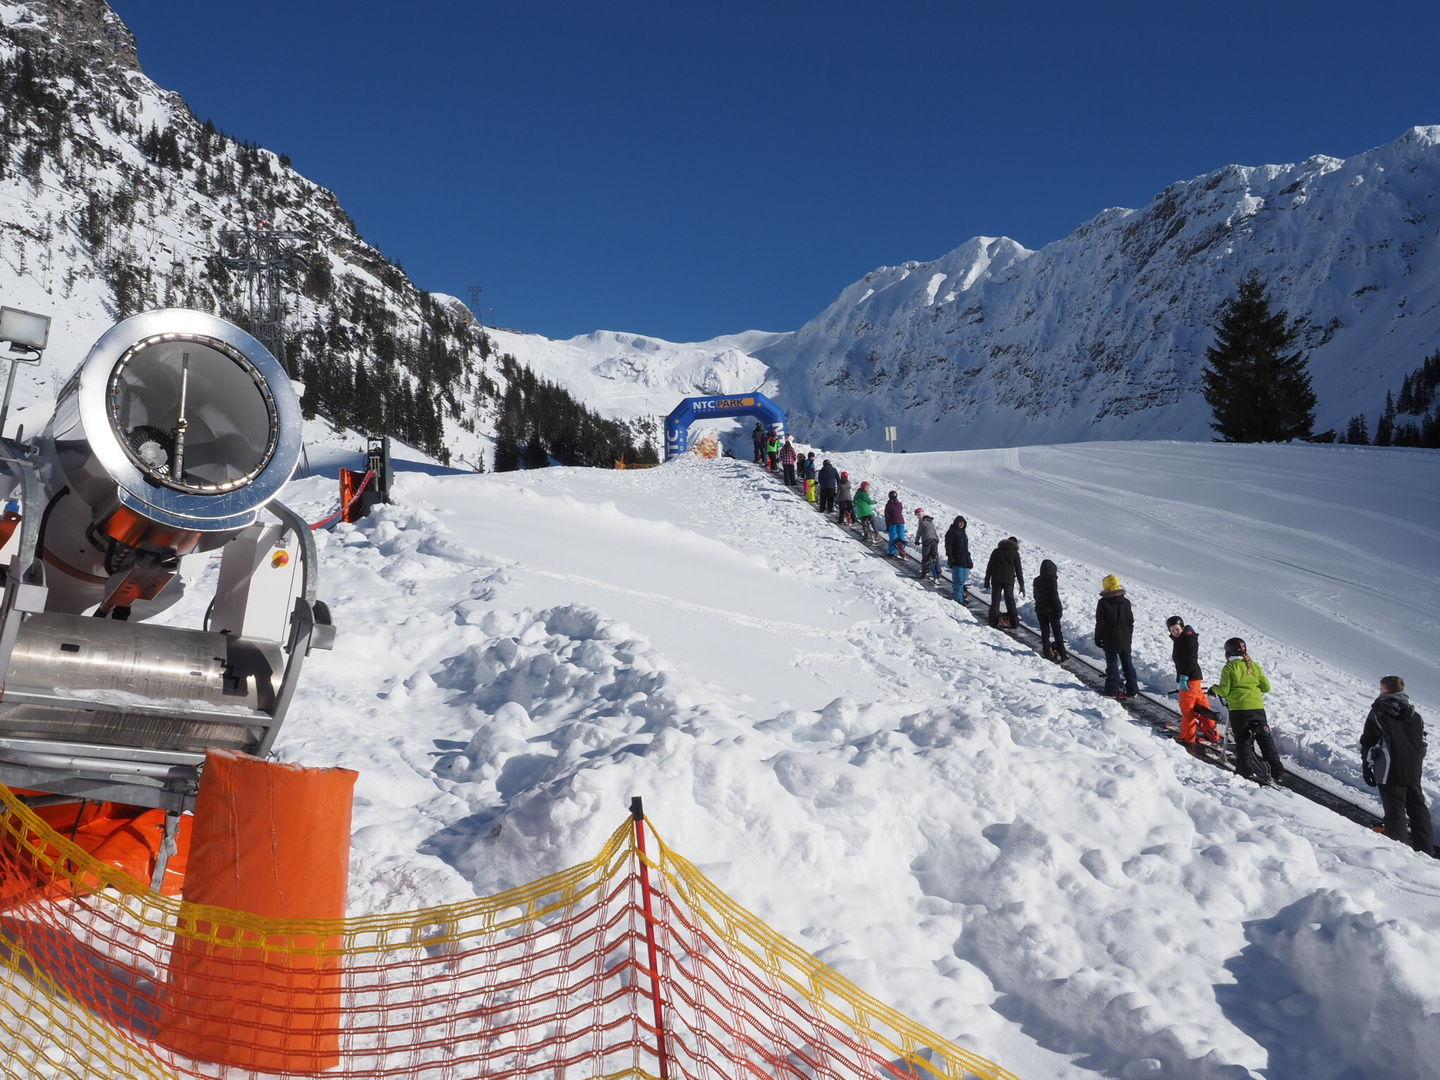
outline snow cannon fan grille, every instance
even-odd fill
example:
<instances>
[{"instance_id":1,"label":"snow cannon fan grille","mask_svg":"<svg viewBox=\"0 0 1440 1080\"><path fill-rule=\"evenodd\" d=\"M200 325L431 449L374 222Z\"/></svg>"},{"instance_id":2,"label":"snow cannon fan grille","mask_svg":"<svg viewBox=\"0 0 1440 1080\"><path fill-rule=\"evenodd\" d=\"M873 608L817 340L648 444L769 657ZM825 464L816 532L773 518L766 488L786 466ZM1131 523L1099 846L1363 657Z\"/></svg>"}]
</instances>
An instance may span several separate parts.
<instances>
[{"instance_id":1,"label":"snow cannon fan grille","mask_svg":"<svg viewBox=\"0 0 1440 1080\"><path fill-rule=\"evenodd\" d=\"M148 482L191 494L218 494L242 488L263 471L276 452L279 433L278 412L271 384L243 352L223 341L209 336L168 333L142 339L124 352L110 374L106 397L108 418L129 458Z\"/></svg>"}]
</instances>

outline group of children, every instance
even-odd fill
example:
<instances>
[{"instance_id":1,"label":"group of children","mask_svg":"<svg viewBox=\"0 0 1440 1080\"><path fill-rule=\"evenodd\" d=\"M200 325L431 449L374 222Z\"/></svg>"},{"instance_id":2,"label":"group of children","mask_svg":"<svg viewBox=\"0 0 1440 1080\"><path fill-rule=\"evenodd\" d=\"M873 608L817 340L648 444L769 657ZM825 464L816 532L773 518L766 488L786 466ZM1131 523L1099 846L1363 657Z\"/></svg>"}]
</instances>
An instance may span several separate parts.
<instances>
[{"instance_id":1,"label":"group of children","mask_svg":"<svg viewBox=\"0 0 1440 1080\"><path fill-rule=\"evenodd\" d=\"M1272 685L1242 639L1234 636L1224 643L1225 663L1218 683L1206 688L1199 660L1199 635L1180 615L1167 619L1181 720L1179 738L1184 744L1217 743L1220 738L1208 700L1211 693L1227 702L1238 775L1277 787L1285 771L1269 726L1263 699ZM1367 720L1362 745L1365 780L1380 787L1385 813L1384 833L1430 855L1433 849L1431 821L1420 784L1419 765L1425 753L1424 723L1405 697L1403 679L1387 675ZM859 523L863 540L872 546L880 538L878 521L883 520L891 558L907 559L907 520L897 491L891 490L881 510L868 480L853 489L847 472L837 472L827 458L817 471L813 451L803 457L774 431L766 443L771 471L778 461L786 470L786 484L809 481L818 487L819 510L835 512L838 523ZM1134 612L1117 575L1105 575L1097 602L1094 641L1106 657L1105 694L1122 701L1139 694L1132 656ZM1000 540L987 565L984 586L990 592L989 625L998 627L1018 625L1014 589L1024 595L1025 588L1017 538ZM1036 618L1040 624L1042 655L1058 664L1069 659L1061 627L1062 608L1056 563L1046 558L1033 582ZM965 517L956 515L945 536L945 554L957 603L968 599L968 578L972 565ZM920 546L920 574L938 584L940 538L932 517L916 506L915 540ZM757 463L760 459L760 426L756 427Z\"/></svg>"}]
</instances>

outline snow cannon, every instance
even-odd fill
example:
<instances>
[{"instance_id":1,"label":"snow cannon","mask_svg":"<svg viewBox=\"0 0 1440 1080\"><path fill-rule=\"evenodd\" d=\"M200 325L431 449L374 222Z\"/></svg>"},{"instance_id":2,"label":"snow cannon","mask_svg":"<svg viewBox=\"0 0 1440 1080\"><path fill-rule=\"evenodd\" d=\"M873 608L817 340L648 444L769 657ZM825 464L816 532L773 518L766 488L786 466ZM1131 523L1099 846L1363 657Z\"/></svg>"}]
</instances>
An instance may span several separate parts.
<instances>
[{"instance_id":1,"label":"snow cannon","mask_svg":"<svg viewBox=\"0 0 1440 1080\"><path fill-rule=\"evenodd\" d=\"M49 423L32 441L0 440L0 491L14 503L0 524L0 662L6 675L0 695L0 782L56 795L182 811L192 804L207 749L226 749L264 756L275 740L308 652L334 642L327 608L316 600L316 556L310 527L275 498L297 466L302 438L300 403L289 378L269 352L244 330L205 312L169 309L134 315L105 332L60 391ZM187 595L215 558L214 598L189 605L198 628L145 622Z\"/></svg>"}]
</instances>

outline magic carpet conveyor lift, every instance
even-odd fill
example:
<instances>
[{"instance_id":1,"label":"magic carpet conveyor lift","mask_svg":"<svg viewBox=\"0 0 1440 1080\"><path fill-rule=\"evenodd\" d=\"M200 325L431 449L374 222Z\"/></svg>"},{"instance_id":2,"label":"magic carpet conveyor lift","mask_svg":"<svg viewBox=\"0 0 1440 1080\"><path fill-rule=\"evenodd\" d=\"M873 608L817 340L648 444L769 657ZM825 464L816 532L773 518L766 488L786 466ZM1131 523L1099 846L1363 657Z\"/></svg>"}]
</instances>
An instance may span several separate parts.
<instances>
[{"instance_id":1,"label":"magic carpet conveyor lift","mask_svg":"<svg viewBox=\"0 0 1440 1080\"><path fill-rule=\"evenodd\" d=\"M275 742L309 650L334 645L329 612L316 598L316 551L309 526L274 497L293 472L301 452L301 412L295 389L277 361L250 335L217 317L189 310L156 310L128 318L103 335L61 390L49 423L37 438L0 441L0 495L19 504L0 526L0 672L0 782L64 797L166 809L169 826L192 804L207 748L228 748L264 756ZM222 552L216 591L199 629L145 622L177 600L216 550Z\"/></svg>"}]
</instances>

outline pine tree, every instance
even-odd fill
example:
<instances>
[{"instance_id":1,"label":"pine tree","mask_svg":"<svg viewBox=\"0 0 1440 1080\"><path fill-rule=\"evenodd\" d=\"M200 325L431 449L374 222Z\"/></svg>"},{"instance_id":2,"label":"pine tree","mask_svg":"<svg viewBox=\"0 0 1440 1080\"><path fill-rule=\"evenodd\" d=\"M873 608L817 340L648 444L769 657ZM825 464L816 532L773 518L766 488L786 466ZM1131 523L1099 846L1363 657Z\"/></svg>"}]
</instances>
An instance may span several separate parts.
<instances>
[{"instance_id":1,"label":"pine tree","mask_svg":"<svg viewBox=\"0 0 1440 1080\"><path fill-rule=\"evenodd\" d=\"M1239 282L1236 295L1226 300L1220 308L1215 344L1207 350L1201 389L1215 416L1210 426L1218 433L1217 441L1234 442L1285 441L1312 437L1316 397L1312 389L1307 356L1295 347L1299 334L1299 324L1290 322L1287 311L1271 311L1265 283L1254 270Z\"/></svg>"},{"instance_id":2,"label":"pine tree","mask_svg":"<svg viewBox=\"0 0 1440 1080\"><path fill-rule=\"evenodd\" d=\"M1387 391L1385 407L1378 425L1375 440L1375 446L1391 446L1393 442L1395 426L1396 408L1392 393Z\"/></svg>"},{"instance_id":3,"label":"pine tree","mask_svg":"<svg viewBox=\"0 0 1440 1080\"><path fill-rule=\"evenodd\" d=\"M541 437L538 424L532 426L530 437L526 444L524 458L525 469L543 468L549 466L549 457Z\"/></svg>"},{"instance_id":4,"label":"pine tree","mask_svg":"<svg viewBox=\"0 0 1440 1080\"><path fill-rule=\"evenodd\" d=\"M1351 418L1347 426L1343 442L1354 445L1369 445L1368 426L1364 413Z\"/></svg>"}]
</instances>

